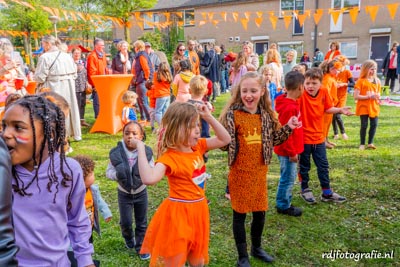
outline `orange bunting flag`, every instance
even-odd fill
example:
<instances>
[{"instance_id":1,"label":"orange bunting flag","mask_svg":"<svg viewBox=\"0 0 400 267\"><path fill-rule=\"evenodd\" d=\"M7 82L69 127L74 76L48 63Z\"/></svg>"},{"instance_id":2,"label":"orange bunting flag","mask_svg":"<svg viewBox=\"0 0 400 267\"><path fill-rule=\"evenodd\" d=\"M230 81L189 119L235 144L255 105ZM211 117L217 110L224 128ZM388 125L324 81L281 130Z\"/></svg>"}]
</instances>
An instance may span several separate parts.
<instances>
[{"instance_id":1,"label":"orange bunting flag","mask_svg":"<svg viewBox=\"0 0 400 267\"><path fill-rule=\"evenodd\" d=\"M227 12L220 12L220 14L222 18L226 23L227 20Z\"/></svg>"},{"instance_id":2,"label":"orange bunting flag","mask_svg":"<svg viewBox=\"0 0 400 267\"><path fill-rule=\"evenodd\" d=\"M199 26L202 26L206 24L206 21L202 20L203 21L199 21Z\"/></svg>"},{"instance_id":3,"label":"orange bunting flag","mask_svg":"<svg viewBox=\"0 0 400 267\"><path fill-rule=\"evenodd\" d=\"M62 10L63 15L65 20L69 20L68 12L66 10Z\"/></svg>"},{"instance_id":4,"label":"orange bunting flag","mask_svg":"<svg viewBox=\"0 0 400 267\"><path fill-rule=\"evenodd\" d=\"M287 15L283 17L285 25L285 27L287 30L289 26L291 21L292 21L292 16L288 15Z\"/></svg>"},{"instance_id":5,"label":"orange bunting flag","mask_svg":"<svg viewBox=\"0 0 400 267\"><path fill-rule=\"evenodd\" d=\"M53 11L56 16L59 17L60 15L59 9L55 8L52 8Z\"/></svg>"},{"instance_id":6,"label":"orange bunting flag","mask_svg":"<svg viewBox=\"0 0 400 267\"><path fill-rule=\"evenodd\" d=\"M354 7L350 9L349 12L350 17L353 24L355 24L358 16L359 9L358 7Z\"/></svg>"},{"instance_id":7,"label":"orange bunting flag","mask_svg":"<svg viewBox=\"0 0 400 267\"><path fill-rule=\"evenodd\" d=\"M276 29L276 25L278 20L278 17L273 14L275 13L271 12L270 13L269 19L271 23L274 30Z\"/></svg>"},{"instance_id":8,"label":"orange bunting flag","mask_svg":"<svg viewBox=\"0 0 400 267\"><path fill-rule=\"evenodd\" d=\"M396 3L392 4L387 4L387 7L389 11L391 19L394 20L396 12L397 12L397 10L399 3Z\"/></svg>"},{"instance_id":9,"label":"orange bunting flag","mask_svg":"<svg viewBox=\"0 0 400 267\"><path fill-rule=\"evenodd\" d=\"M232 15L235 22L239 21L238 20L238 16L239 16L238 12L232 12Z\"/></svg>"},{"instance_id":10,"label":"orange bunting flag","mask_svg":"<svg viewBox=\"0 0 400 267\"><path fill-rule=\"evenodd\" d=\"M219 20L213 20L212 23L214 26L218 26L217 25L219 22Z\"/></svg>"},{"instance_id":11,"label":"orange bunting flag","mask_svg":"<svg viewBox=\"0 0 400 267\"><path fill-rule=\"evenodd\" d=\"M125 22L124 24L127 28L131 28L132 27L132 23L129 21Z\"/></svg>"},{"instance_id":12,"label":"orange bunting flag","mask_svg":"<svg viewBox=\"0 0 400 267\"><path fill-rule=\"evenodd\" d=\"M260 28L261 25L263 21L263 18L261 17L257 17L259 18L255 18L255 23L258 28Z\"/></svg>"},{"instance_id":13,"label":"orange bunting flag","mask_svg":"<svg viewBox=\"0 0 400 267\"><path fill-rule=\"evenodd\" d=\"M377 5L373 6L368 6L364 7L366 8L366 13L370 15L372 22L375 22L376 16L379 9L379 6Z\"/></svg>"},{"instance_id":14,"label":"orange bunting flag","mask_svg":"<svg viewBox=\"0 0 400 267\"><path fill-rule=\"evenodd\" d=\"M141 20L141 16L140 12L135 12L134 14L136 21L141 21L142 19Z\"/></svg>"},{"instance_id":15,"label":"orange bunting flag","mask_svg":"<svg viewBox=\"0 0 400 267\"><path fill-rule=\"evenodd\" d=\"M147 12L145 13L147 17L151 20L152 20L153 16L153 12Z\"/></svg>"},{"instance_id":16,"label":"orange bunting flag","mask_svg":"<svg viewBox=\"0 0 400 267\"><path fill-rule=\"evenodd\" d=\"M306 18L306 14L300 14L302 15L298 15L299 25L301 27L302 27L304 23Z\"/></svg>"},{"instance_id":17,"label":"orange bunting flag","mask_svg":"<svg viewBox=\"0 0 400 267\"><path fill-rule=\"evenodd\" d=\"M182 27L184 25L184 21L182 20L177 22L178 26Z\"/></svg>"},{"instance_id":18,"label":"orange bunting flag","mask_svg":"<svg viewBox=\"0 0 400 267\"><path fill-rule=\"evenodd\" d=\"M242 25L245 31L246 30L247 32L248 21L250 21L246 18L243 18L240 20Z\"/></svg>"},{"instance_id":19,"label":"orange bunting flag","mask_svg":"<svg viewBox=\"0 0 400 267\"><path fill-rule=\"evenodd\" d=\"M298 10L294 10L293 13L293 15L297 20L298 18L299 13Z\"/></svg>"},{"instance_id":20,"label":"orange bunting flag","mask_svg":"<svg viewBox=\"0 0 400 267\"><path fill-rule=\"evenodd\" d=\"M184 17L183 16L183 12L175 12L175 16L176 15L180 18ZM192 14L193 14L193 13L192 12Z\"/></svg>"},{"instance_id":21,"label":"orange bunting flag","mask_svg":"<svg viewBox=\"0 0 400 267\"><path fill-rule=\"evenodd\" d=\"M75 22L77 22L77 18L74 12L70 11L69 13L72 18Z\"/></svg>"},{"instance_id":22,"label":"orange bunting flag","mask_svg":"<svg viewBox=\"0 0 400 267\"><path fill-rule=\"evenodd\" d=\"M27 2L21 1L20 4L25 6L33 10L36 10L31 4Z\"/></svg>"},{"instance_id":23,"label":"orange bunting flag","mask_svg":"<svg viewBox=\"0 0 400 267\"><path fill-rule=\"evenodd\" d=\"M214 12L210 12L209 14L208 12L208 20L211 21L213 20Z\"/></svg>"},{"instance_id":24,"label":"orange bunting flag","mask_svg":"<svg viewBox=\"0 0 400 267\"><path fill-rule=\"evenodd\" d=\"M330 9L329 12L331 14L333 21L334 24L336 25L338 21L338 19L342 12L342 10L340 10Z\"/></svg>"},{"instance_id":25,"label":"orange bunting flag","mask_svg":"<svg viewBox=\"0 0 400 267\"><path fill-rule=\"evenodd\" d=\"M207 13L205 12L201 12L201 14L204 20L207 20Z\"/></svg>"},{"instance_id":26,"label":"orange bunting flag","mask_svg":"<svg viewBox=\"0 0 400 267\"><path fill-rule=\"evenodd\" d=\"M250 18L250 12L244 12L244 15L247 20L251 19Z\"/></svg>"},{"instance_id":27,"label":"orange bunting flag","mask_svg":"<svg viewBox=\"0 0 400 267\"><path fill-rule=\"evenodd\" d=\"M322 17L323 13L323 10L321 9L317 9L313 15L314 21L317 26L319 22Z\"/></svg>"},{"instance_id":28,"label":"orange bunting flag","mask_svg":"<svg viewBox=\"0 0 400 267\"><path fill-rule=\"evenodd\" d=\"M258 18L261 18L263 14L263 12L259 11L257 11L256 14Z\"/></svg>"},{"instance_id":29,"label":"orange bunting flag","mask_svg":"<svg viewBox=\"0 0 400 267\"><path fill-rule=\"evenodd\" d=\"M47 12L54 16L55 15L52 9L48 7L44 6L42 6L42 9Z\"/></svg>"},{"instance_id":30,"label":"orange bunting flag","mask_svg":"<svg viewBox=\"0 0 400 267\"><path fill-rule=\"evenodd\" d=\"M84 21L86 21L86 19L83 13L81 12L76 12L77 15Z\"/></svg>"}]
</instances>

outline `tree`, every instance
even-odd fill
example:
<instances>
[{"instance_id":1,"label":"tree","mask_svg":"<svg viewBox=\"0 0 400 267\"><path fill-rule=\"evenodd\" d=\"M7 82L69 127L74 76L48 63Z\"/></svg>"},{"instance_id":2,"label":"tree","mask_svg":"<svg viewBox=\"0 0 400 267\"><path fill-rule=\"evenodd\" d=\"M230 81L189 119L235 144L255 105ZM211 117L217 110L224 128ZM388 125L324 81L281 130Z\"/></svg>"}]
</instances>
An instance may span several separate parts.
<instances>
[{"instance_id":1,"label":"tree","mask_svg":"<svg viewBox=\"0 0 400 267\"><path fill-rule=\"evenodd\" d=\"M147 9L153 7L157 2L157 0L117 0L119 1L111 0L99 0L102 6L104 13L110 16L116 17L122 20L124 31L124 36L126 41L131 42L130 38L129 27L128 28L129 23L129 19L132 15L133 12L138 11L142 9Z\"/></svg>"}]
</instances>

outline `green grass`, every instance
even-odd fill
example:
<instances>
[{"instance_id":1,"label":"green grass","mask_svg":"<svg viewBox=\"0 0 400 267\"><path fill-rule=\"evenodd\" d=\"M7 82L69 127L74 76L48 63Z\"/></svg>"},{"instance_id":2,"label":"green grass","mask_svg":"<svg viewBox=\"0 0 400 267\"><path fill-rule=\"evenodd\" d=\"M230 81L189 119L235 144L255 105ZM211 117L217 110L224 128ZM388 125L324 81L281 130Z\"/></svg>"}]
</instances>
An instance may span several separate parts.
<instances>
[{"instance_id":1,"label":"green grass","mask_svg":"<svg viewBox=\"0 0 400 267\"><path fill-rule=\"evenodd\" d=\"M347 133L350 137L349 141L338 140L336 149L328 150L328 158L330 165L330 178L333 189L348 198L348 202L341 204L320 203L312 206L306 204L299 195L299 184L295 185L293 192L293 205L303 208L303 216L296 218L277 214L275 208L275 199L279 176L279 163L275 155L269 168L268 179L268 197L270 209L267 213L262 246L277 259L271 266L400 266L399 248L400 244L400 181L399 177L400 163L400 108L382 106L375 141L378 150L358 151L360 119L356 116L344 118ZM121 138L121 133L114 135L88 133L88 129L83 129L83 141L71 143L75 153L70 155L84 154L91 155L96 163L96 181L100 186L103 198L108 202L113 212L113 219L109 224L102 222L102 234L101 239L94 233L95 258L101 261L102 266L148 266L148 262L141 261L134 252L126 249L119 228L119 216L117 200L117 184L105 177L109 151ZM210 207L211 234L209 251L210 257L210 266L236 266L236 252L232 232L232 214L230 203L223 197L228 169L226 153L215 149L211 153L207 168L212 177L207 184L207 196L211 202ZM335 261L322 258L322 253L337 250L353 252L369 252L375 249L380 252L394 251L394 259L363 259L357 262L350 259L339 259ZM168 182L164 179L156 185L148 187L149 195L148 220L168 193ZM320 191L315 166L312 164L310 185L316 196ZM215 116L217 116L230 95L226 94L217 99ZM86 112L88 122L94 123L93 115L90 104ZM146 129L148 134L147 144L154 145L155 137ZM251 258L251 266L266 266L259 261ZM248 239L251 215L246 220ZM353 97L349 97L349 104L354 107Z\"/></svg>"}]
</instances>

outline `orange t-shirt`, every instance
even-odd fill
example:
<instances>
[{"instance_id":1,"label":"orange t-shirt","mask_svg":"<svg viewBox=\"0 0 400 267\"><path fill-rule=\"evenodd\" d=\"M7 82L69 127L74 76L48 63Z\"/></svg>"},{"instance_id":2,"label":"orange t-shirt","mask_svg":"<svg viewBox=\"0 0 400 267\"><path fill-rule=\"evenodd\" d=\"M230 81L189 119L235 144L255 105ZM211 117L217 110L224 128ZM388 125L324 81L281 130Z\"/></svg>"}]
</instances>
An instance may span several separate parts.
<instances>
[{"instance_id":1,"label":"orange t-shirt","mask_svg":"<svg viewBox=\"0 0 400 267\"><path fill-rule=\"evenodd\" d=\"M154 73L153 81L153 85L152 90L154 90L154 96L155 98L159 98L167 96L170 96L170 89L171 83L166 81L163 79L161 79L160 83L157 79L157 73L158 72Z\"/></svg>"},{"instance_id":2,"label":"orange t-shirt","mask_svg":"<svg viewBox=\"0 0 400 267\"><path fill-rule=\"evenodd\" d=\"M346 103L347 98L347 94L348 86L337 87L337 94L338 102L336 106L339 107L344 107ZM336 81L340 83L348 83L350 78L352 78L352 72L346 69L342 71L341 71L336 78Z\"/></svg>"},{"instance_id":3,"label":"orange t-shirt","mask_svg":"<svg viewBox=\"0 0 400 267\"><path fill-rule=\"evenodd\" d=\"M304 136L304 144L319 144L325 141L325 137L323 133L324 120L324 116L325 111L333 107L333 103L328 93L327 89L321 87L318 92L316 96L313 97L306 92L303 93L299 100L300 105L300 109L302 117L302 124Z\"/></svg>"},{"instance_id":4,"label":"orange t-shirt","mask_svg":"<svg viewBox=\"0 0 400 267\"><path fill-rule=\"evenodd\" d=\"M192 147L192 152L188 153L183 152L172 149L168 149L157 161L157 163L163 163L166 167L166 176L168 177L169 187L169 197L185 200L197 200L205 196L205 192L204 189L207 176L206 171L206 167L203 159L203 155L207 150L207 146L206 139L200 138L196 146Z\"/></svg>"},{"instance_id":5,"label":"orange t-shirt","mask_svg":"<svg viewBox=\"0 0 400 267\"><path fill-rule=\"evenodd\" d=\"M337 83L335 77L334 77L328 73L329 74L325 74L322 81L322 86L326 88L327 89L329 94L332 99L333 104L335 107L338 102L337 93Z\"/></svg>"},{"instance_id":6,"label":"orange t-shirt","mask_svg":"<svg viewBox=\"0 0 400 267\"><path fill-rule=\"evenodd\" d=\"M379 116L380 110L379 101L374 99L367 99L363 100L357 100L356 109L356 115L369 115L369 117L374 118L378 116ZM377 83L373 83L364 78L362 79L358 79L354 87L354 90L358 90L360 95L368 95L369 91L376 94L380 93L381 87L380 83L378 79L375 79Z\"/></svg>"}]
</instances>

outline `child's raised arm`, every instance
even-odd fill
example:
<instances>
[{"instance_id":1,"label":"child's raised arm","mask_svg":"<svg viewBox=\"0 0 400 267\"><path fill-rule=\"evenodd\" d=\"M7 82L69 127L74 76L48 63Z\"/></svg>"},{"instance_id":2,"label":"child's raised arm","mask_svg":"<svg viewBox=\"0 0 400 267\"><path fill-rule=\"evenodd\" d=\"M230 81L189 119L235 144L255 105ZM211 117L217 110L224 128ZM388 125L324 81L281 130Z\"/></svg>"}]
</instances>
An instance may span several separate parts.
<instances>
[{"instance_id":1,"label":"child's raised arm","mask_svg":"<svg viewBox=\"0 0 400 267\"><path fill-rule=\"evenodd\" d=\"M162 179L165 174L166 170L166 166L165 165L161 163L157 163L154 167L151 167L147 159L145 151L145 146L143 142L138 140L132 140L137 143L136 144L138 153L138 163L140 176L143 183L147 185L152 185L156 183Z\"/></svg>"},{"instance_id":2,"label":"child's raised arm","mask_svg":"<svg viewBox=\"0 0 400 267\"><path fill-rule=\"evenodd\" d=\"M231 138L228 132L222 125L219 121L212 116L211 113L210 109L204 104L196 104L196 106L201 117L214 129L215 135L214 137L208 138L207 139L207 146L208 150L210 150L218 148L225 146L231 142Z\"/></svg>"}]
</instances>

